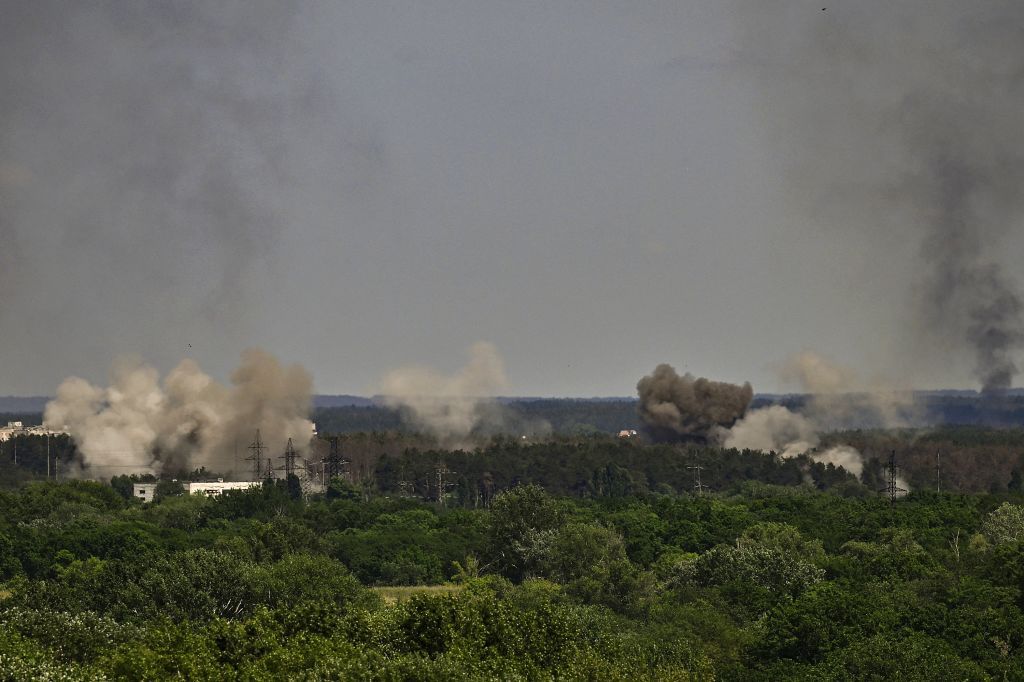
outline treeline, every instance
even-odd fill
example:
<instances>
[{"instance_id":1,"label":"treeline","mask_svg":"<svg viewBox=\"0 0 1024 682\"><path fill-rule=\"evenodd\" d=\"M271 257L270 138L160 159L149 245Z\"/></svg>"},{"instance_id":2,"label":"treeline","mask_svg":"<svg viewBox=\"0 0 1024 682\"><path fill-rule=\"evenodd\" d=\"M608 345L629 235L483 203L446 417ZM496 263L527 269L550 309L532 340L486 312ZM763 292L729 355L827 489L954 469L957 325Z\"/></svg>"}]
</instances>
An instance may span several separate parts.
<instances>
[{"instance_id":1,"label":"treeline","mask_svg":"<svg viewBox=\"0 0 1024 682\"><path fill-rule=\"evenodd\" d=\"M645 445L631 440L615 438L523 444L517 439L497 440L475 451L418 450L409 448L397 456L383 455L376 463L372 485L385 494L414 496L464 506L484 506L496 493L519 484L536 483L556 495L578 497L624 497L654 493L734 491L748 481L785 486L808 484L820 490L836 488L849 495L871 494L851 474L832 465L818 463L805 456L783 460L770 453L695 446Z\"/></svg>"},{"instance_id":2,"label":"treeline","mask_svg":"<svg viewBox=\"0 0 1024 682\"><path fill-rule=\"evenodd\" d=\"M555 435L572 436L615 433L624 429L642 429L642 424L637 414L637 402L633 399L588 400L563 398L559 399L518 399L501 401L503 416L500 427L503 433L514 435L536 432L539 424ZM963 426L1018 427L1024 424L1024 395L1015 394L1002 396L952 395L922 392L915 399L913 406L907 405L902 417L906 422L926 426ZM404 421L399 410L380 405L366 406L345 406L316 408L313 418L321 432L344 433L367 431L411 430L415 428ZM866 427L878 426L874 402L852 393L844 413L849 423ZM780 404L799 412L805 407L808 395L757 396L750 407L757 408L773 404ZM483 435L495 435L485 430Z\"/></svg>"},{"instance_id":3,"label":"treeline","mask_svg":"<svg viewBox=\"0 0 1024 682\"><path fill-rule=\"evenodd\" d=\"M230 491L218 499L169 495L147 506L97 482L35 483L0 497L0 679L256 679L449 680L453 679L724 680L835 679L979 680L1024 678L1024 499L1014 496L913 494L893 505L876 497L846 497L809 488L749 483L737 494L652 494L580 499L552 495L538 486L520 485L495 495L486 507L470 510L403 498L364 495L337 479L324 497L301 498L280 481L249 491ZM395 603L377 586L445 583Z\"/></svg>"},{"instance_id":4,"label":"treeline","mask_svg":"<svg viewBox=\"0 0 1024 682\"><path fill-rule=\"evenodd\" d=\"M543 433L566 436L576 436L617 432L624 429L640 429L635 400L621 399L599 400L565 399L524 399L500 401L500 419L494 419L494 410L489 411L490 420L484 420L478 435L492 436L498 433L516 435ZM400 410L381 405L367 406L351 406L321 407L314 409L312 417L321 433L348 433L378 431L414 431L416 427L403 419Z\"/></svg>"},{"instance_id":5,"label":"treeline","mask_svg":"<svg viewBox=\"0 0 1024 682\"><path fill-rule=\"evenodd\" d=\"M443 487L447 503L463 506L480 506L498 492L519 483L537 483L557 495L593 497L693 491L698 482L705 491L731 491L748 479L778 485L808 484L820 490L835 489L845 495L877 494L886 484L886 464L894 451L901 478L912 489L939 489L952 492L1020 492L1024 487L1024 429L999 429L976 427L945 427L936 429L847 431L824 434L821 449L840 444L852 445L863 454L863 470L858 480L842 469L814 462L809 456L781 461L775 454L692 445L646 444L642 438L620 438L610 435L535 438L499 437L480 439L471 450L446 450L428 435L402 431L323 434L307 455L310 477L316 479L330 450L329 439L336 438L347 479L366 494L406 495L427 500L439 500L439 485ZM15 487L29 480L66 477L80 474L74 441L66 436L20 436L0 444L0 487ZM163 477L196 480L232 473L200 470L165 472ZM100 463L88 473L105 479L123 469L105 469Z\"/></svg>"},{"instance_id":6,"label":"treeline","mask_svg":"<svg viewBox=\"0 0 1024 682\"><path fill-rule=\"evenodd\" d=\"M827 434L824 438L824 445L845 444L858 448L866 462L864 480L869 487L876 489L884 486L884 468L891 454L895 453L901 476L912 488L966 492L1022 492L1024 486L1024 428L993 428L966 426L929 429L843 431Z\"/></svg>"}]
</instances>

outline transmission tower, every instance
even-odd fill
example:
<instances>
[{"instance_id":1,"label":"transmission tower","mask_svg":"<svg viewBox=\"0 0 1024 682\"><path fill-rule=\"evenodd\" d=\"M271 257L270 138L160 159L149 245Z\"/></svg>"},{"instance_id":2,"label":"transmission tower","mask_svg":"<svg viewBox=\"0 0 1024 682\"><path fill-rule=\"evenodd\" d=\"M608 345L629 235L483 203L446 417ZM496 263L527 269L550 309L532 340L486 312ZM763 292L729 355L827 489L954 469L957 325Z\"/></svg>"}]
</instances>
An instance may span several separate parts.
<instances>
[{"instance_id":1,"label":"transmission tower","mask_svg":"<svg viewBox=\"0 0 1024 682\"><path fill-rule=\"evenodd\" d=\"M886 487L881 491L889 496L890 504L893 505L900 494L908 491L904 488L898 486L898 472L900 468L896 465L895 450L891 452L888 464L886 468Z\"/></svg>"},{"instance_id":2,"label":"transmission tower","mask_svg":"<svg viewBox=\"0 0 1024 682\"><path fill-rule=\"evenodd\" d=\"M349 461L342 456L340 448L340 442L338 436L330 437L330 449L327 458L323 460L324 470L324 486L328 485L333 478L337 476L347 477Z\"/></svg>"},{"instance_id":3,"label":"transmission tower","mask_svg":"<svg viewBox=\"0 0 1024 682\"><path fill-rule=\"evenodd\" d=\"M283 465L277 468L278 471L284 471L286 480L287 479L296 474L296 453L291 438L289 438L284 453L279 459L283 459Z\"/></svg>"},{"instance_id":4,"label":"transmission tower","mask_svg":"<svg viewBox=\"0 0 1024 682\"><path fill-rule=\"evenodd\" d=\"M263 473L263 453L267 448L261 439L260 430L257 428L254 441L248 448L252 454L245 459L252 462L252 472L254 481L258 481Z\"/></svg>"},{"instance_id":5,"label":"transmission tower","mask_svg":"<svg viewBox=\"0 0 1024 682\"><path fill-rule=\"evenodd\" d=\"M400 494L401 497L406 498L413 497L415 492L415 487L413 482L409 480L404 466L400 470L400 479L398 483Z\"/></svg>"},{"instance_id":6,"label":"transmission tower","mask_svg":"<svg viewBox=\"0 0 1024 682\"><path fill-rule=\"evenodd\" d=\"M704 468L700 466L698 462L694 464L686 467L694 471L694 489L699 497L702 495L705 487L702 485L700 472Z\"/></svg>"},{"instance_id":7,"label":"transmission tower","mask_svg":"<svg viewBox=\"0 0 1024 682\"><path fill-rule=\"evenodd\" d=\"M438 494L438 502L441 507L445 506L445 500L447 489L456 485L446 481L446 476L457 473L448 469L445 463L442 461L435 467L436 483Z\"/></svg>"}]
</instances>

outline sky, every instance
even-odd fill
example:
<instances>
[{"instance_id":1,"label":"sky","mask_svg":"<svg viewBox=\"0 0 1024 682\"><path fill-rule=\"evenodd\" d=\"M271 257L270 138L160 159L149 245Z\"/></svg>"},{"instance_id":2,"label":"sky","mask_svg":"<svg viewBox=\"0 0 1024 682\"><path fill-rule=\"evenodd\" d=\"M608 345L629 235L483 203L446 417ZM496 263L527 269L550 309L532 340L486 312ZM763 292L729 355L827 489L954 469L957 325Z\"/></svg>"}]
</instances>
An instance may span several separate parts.
<instances>
[{"instance_id":1,"label":"sky","mask_svg":"<svg viewBox=\"0 0 1024 682\"><path fill-rule=\"evenodd\" d=\"M920 255L930 233L892 224L924 209L889 203L894 186L919 175L898 135L883 132L906 93L968 93L984 104L989 91L948 82L905 54L931 54L962 33L966 12L1003 28L999 40L1015 41L1021 12L1008 2L907 2L897 11L882 2L815 4L800 1L546 2L369 2L73 3L3 0L0 30L0 395L50 394L70 374L101 382L118 356L137 355L165 370L189 356L215 377L227 377L245 347L261 347L312 372L316 392L374 394L388 370L413 363L454 372L477 341L492 342L504 357L508 396L633 396L637 380L660 363L727 382L750 381L760 393L793 389L779 377L787 356L810 349L863 375L921 388L978 386L971 351L955 321L929 325L918 321L930 274ZM1016 204L992 192L1001 228L979 231L980 255L1015 288L1024 246ZM973 65L971 42L957 46L965 69L1013 68L1017 53ZM895 54L886 22L911 23L909 46ZM999 169L1024 157L1013 135ZM1019 103L1019 87L982 114ZM982 137L970 159L990 159ZM1012 322L1008 353L1019 351ZM917 27L913 12L933 13Z\"/></svg>"}]
</instances>

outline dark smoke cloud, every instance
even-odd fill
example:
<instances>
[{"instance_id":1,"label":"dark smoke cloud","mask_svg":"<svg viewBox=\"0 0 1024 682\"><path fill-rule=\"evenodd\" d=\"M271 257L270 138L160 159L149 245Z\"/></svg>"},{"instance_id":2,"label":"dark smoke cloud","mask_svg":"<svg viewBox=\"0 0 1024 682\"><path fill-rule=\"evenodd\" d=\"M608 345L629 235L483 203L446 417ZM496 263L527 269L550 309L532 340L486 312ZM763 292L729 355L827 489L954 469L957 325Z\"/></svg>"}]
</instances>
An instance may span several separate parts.
<instances>
[{"instance_id":1,"label":"dark smoke cloud","mask_svg":"<svg viewBox=\"0 0 1024 682\"><path fill-rule=\"evenodd\" d=\"M300 4L264 1L204 3L139 3L122 0L76 3L41 1L5 3L0 34L0 322L16 335L11 342L27 360L19 364L60 364L62 353L77 365L104 363L111 354L153 344L159 361L179 355L191 330L204 329L213 321L225 332L225 351L252 333L261 310L255 290L273 276L288 232L312 220L301 199L331 177L333 194L347 192L345 167L357 167L369 147L358 143L310 36L310 20ZM136 323L156 314L169 333L152 338L159 325ZM75 328L74 349L59 329Z\"/></svg>"},{"instance_id":2,"label":"dark smoke cloud","mask_svg":"<svg viewBox=\"0 0 1024 682\"><path fill-rule=\"evenodd\" d=\"M1024 196L1024 130L1018 115L1024 108L1024 3L1006 0L966 3L951 0L867 1L834 5L824 11L809 4L778 1L746 6L736 14L746 30L747 63L765 92L764 122L783 145L778 158L790 167L794 188L822 220L868 233L879 246L897 234L919 243L917 317L922 324L917 338L908 339L908 357L935 336L941 349L967 351L972 355L974 374L987 393L1008 389L1019 370L1014 359L1024 341L1023 301L1000 256L1007 234L1020 228Z\"/></svg>"},{"instance_id":3,"label":"dark smoke cloud","mask_svg":"<svg viewBox=\"0 0 1024 682\"><path fill-rule=\"evenodd\" d=\"M681 376L669 364L659 364L652 373L640 379L637 385L639 397L639 414L650 437L660 441L677 441L686 440L707 441L716 429L730 427L744 414L752 399L753 393L750 383L746 383L742 386L695 377L688 373Z\"/></svg>"}]
</instances>

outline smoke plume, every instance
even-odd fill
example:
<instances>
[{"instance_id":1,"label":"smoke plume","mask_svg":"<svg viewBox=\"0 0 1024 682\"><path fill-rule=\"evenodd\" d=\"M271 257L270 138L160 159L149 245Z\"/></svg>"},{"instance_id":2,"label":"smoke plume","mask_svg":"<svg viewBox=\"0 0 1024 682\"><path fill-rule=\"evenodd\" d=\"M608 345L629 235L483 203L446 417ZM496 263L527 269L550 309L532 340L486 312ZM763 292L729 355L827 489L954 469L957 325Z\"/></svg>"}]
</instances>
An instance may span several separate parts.
<instances>
[{"instance_id":1,"label":"smoke plume","mask_svg":"<svg viewBox=\"0 0 1024 682\"><path fill-rule=\"evenodd\" d=\"M784 381L794 383L810 397L799 414L781 405L773 405L749 412L730 429L718 432L717 439L724 447L774 452L785 458L806 454L814 461L839 466L859 477L863 470L863 460L860 451L843 444L819 452L820 433L827 430L859 427L879 427L890 428L906 425L914 413L913 393L866 387L852 370L836 365L813 351L804 351L789 358L783 365L781 374Z\"/></svg>"},{"instance_id":2,"label":"smoke plume","mask_svg":"<svg viewBox=\"0 0 1024 682\"><path fill-rule=\"evenodd\" d=\"M221 473L241 473L246 467L242 459L258 428L268 449L264 456L277 457L290 437L299 453L306 451L312 435L312 423L307 419L311 406L312 379L300 365L282 366L277 359L262 350L250 349L243 353L240 365L231 376L231 386L224 386L205 374L193 360L185 359L161 381L157 370L137 360L122 360L114 365L110 387L101 388L75 376L64 381L45 410L44 423L51 428L66 429L76 442L84 475L100 477L136 473L180 472L202 467Z\"/></svg>"},{"instance_id":3,"label":"smoke plume","mask_svg":"<svg viewBox=\"0 0 1024 682\"><path fill-rule=\"evenodd\" d=\"M882 381L865 381L853 370L837 365L815 352L806 350L789 357L782 367L781 378L784 382L796 386L800 392L808 395L808 400L801 411L821 430L835 430L859 428L904 428L918 423L923 416L921 407L915 399L913 391L899 389Z\"/></svg>"},{"instance_id":4,"label":"smoke plume","mask_svg":"<svg viewBox=\"0 0 1024 682\"><path fill-rule=\"evenodd\" d=\"M1024 67L1024 4L1014 0L995 0L977 5L950 0L866 1L838 5L823 12L798 3L760 2L743 10L741 22L748 28L745 43L749 62L764 88L772 136L784 145L779 157L792 162L793 186L817 211L823 205L829 222L866 233L879 229L871 238L880 250L895 237L920 244L915 270L920 294L916 297L920 334L907 340L906 359L920 355L923 342L937 338L940 351L967 351L972 357L973 373L986 393L1008 389L1018 372L1016 357L1024 340L1024 305L1002 257L1008 234L1019 228L1024 201L1024 130L1015 114L1024 108L1021 74Z\"/></svg>"},{"instance_id":5,"label":"smoke plume","mask_svg":"<svg viewBox=\"0 0 1024 682\"><path fill-rule=\"evenodd\" d=\"M470 347L468 363L451 375L445 375L429 367L412 366L391 370L381 381L380 390L387 405L400 409L404 418L415 426L436 436L446 445L456 445L464 443L479 425L501 419L501 408L492 398L507 385L503 361L496 347L492 343L478 342Z\"/></svg>"},{"instance_id":6,"label":"smoke plume","mask_svg":"<svg viewBox=\"0 0 1024 682\"><path fill-rule=\"evenodd\" d=\"M751 411L741 419L730 429L720 432L719 439L723 446L729 448L757 450L768 452L775 452L783 457L793 457L807 452L818 445L820 441L817 428L810 420L780 405L773 405L768 407Z\"/></svg>"},{"instance_id":7,"label":"smoke plume","mask_svg":"<svg viewBox=\"0 0 1024 682\"><path fill-rule=\"evenodd\" d=\"M729 427L744 414L753 397L752 386L748 382L742 386L695 377L688 373L681 376L669 364L659 364L653 373L640 379L637 385L639 397L639 414L650 436L658 441L707 440L715 429Z\"/></svg>"},{"instance_id":8,"label":"smoke plume","mask_svg":"<svg viewBox=\"0 0 1024 682\"><path fill-rule=\"evenodd\" d=\"M313 6L259 0L243 3L140 3L123 0L71 3L38 0L5 4L0 30L0 247L0 320L9 336L0 356L9 367L4 378L14 385L31 385L52 366L98 366L122 349L147 348L158 363L179 357L185 339L210 338L206 351L213 362L228 357L267 307L259 288L284 265L290 233L339 221L334 208L314 207L308 197L320 192L349 196L363 168L376 169L372 140L366 140L339 99L323 55L310 40L318 17ZM162 324L125 324L156 314ZM76 328L75 343L53 330ZM33 309L32 324L17 321L25 309ZM211 337L205 333L213 325L220 331Z\"/></svg>"}]
</instances>

